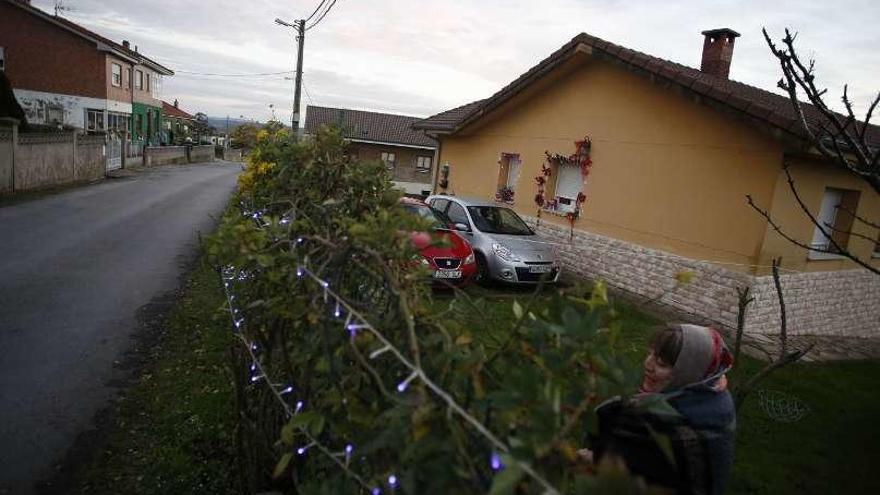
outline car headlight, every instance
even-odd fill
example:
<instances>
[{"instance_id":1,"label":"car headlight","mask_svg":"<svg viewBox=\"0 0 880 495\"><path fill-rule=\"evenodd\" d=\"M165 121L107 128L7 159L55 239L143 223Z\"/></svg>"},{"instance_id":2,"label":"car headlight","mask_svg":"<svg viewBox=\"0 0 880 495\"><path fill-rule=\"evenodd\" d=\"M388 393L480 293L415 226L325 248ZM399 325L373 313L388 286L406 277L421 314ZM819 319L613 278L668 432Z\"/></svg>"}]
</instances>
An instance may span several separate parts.
<instances>
[{"instance_id":1,"label":"car headlight","mask_svg":"<svg viewBox=\"0 0 880 495\"><path fill-rule=\"evenodd\" d=\"M509 262L519 262L520 260L508 247L502 244L498 243L493 243L492 247L495 254L502 259Z\"/></svg>"},{"instance_id":2,"label":"car headlight","mask_svg":"<svg viewBox=\"0 0 880 495\"><path fill-rule=\"evenodd\" d=\"M424 257L422 257L420 262L422 265L427 267L430 266L430 263L428 259Z\"/></svg>"},{"instance_id":3,"label":"car headlight","mask_svg":"<svg viewBox=\"0 0 880 495\"><path fill-rule=\"evenodd\" d=\"M473 253L470 253L464 260L463 264L467 265L469 264L473 264L475 261L475 257Z\"/></svg>"}]
</instances>

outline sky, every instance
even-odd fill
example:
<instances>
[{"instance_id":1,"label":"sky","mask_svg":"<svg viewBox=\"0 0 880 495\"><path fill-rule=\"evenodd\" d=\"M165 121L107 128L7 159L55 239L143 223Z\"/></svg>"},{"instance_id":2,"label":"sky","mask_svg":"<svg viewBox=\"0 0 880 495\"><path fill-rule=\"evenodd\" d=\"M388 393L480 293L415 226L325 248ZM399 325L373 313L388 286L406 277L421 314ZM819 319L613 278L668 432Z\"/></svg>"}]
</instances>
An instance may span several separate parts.
<instances>
[{"instance_id":1,"label":"sky","mask_svg":"<svg viewBox=\"0 0 880 495\"><path fill-rule=\"evenodd\" d=\"M762 37L761 28L766 26L773 37L780 39L786 26L798 31L797 46L803 55L816 58L817 81L829 90L829 103L840 109L839 97L846 82L857 109L863 111L880 87L876 70L880 65L880 29L880 2L855 0L821 1L758 1L604 0L338 0L326 17L305 34L303 112L308 104L423 116L428 116L492 94L583 31L617 44L696 68L700 66L703 30L728 26L743 35L736 42L729 78L776 92L780 72ZM288 21L308 17L321 0L219 0L203 1L167 0L61 0L65 17L116 41L129 40L140 52L177 72L163 81L163 100L179 99L181 107L192 113L202 111L213 117L242 117L264 121L272 117L289 123L293 98L292 74L232 77L199 74L252 74L291 71L295 68L296 50L293 29L274 24L275 17ZM34 5L51 12L56 1L33 0Z\"/></svg>"}]
</instances>

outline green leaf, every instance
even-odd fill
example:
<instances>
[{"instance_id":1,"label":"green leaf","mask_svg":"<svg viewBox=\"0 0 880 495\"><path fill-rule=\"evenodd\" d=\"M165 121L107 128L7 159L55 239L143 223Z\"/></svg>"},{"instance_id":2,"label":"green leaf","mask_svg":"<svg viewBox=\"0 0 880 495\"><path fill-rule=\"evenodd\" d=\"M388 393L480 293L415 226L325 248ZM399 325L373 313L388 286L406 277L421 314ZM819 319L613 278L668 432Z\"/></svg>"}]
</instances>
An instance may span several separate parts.
<instances>
[{"instance_id":1,"label":"green leaf","mask_svg":"<svg viewBox=\"0 0 880 495\"><path fill-rule=\"evenodd\" d=\"M281 476L286 470L292 458L292 453L289 452L282 455L275 467L273 474L273 478L277 478Z\"/></svg>"},{"instance_id":2,"label":"green leaf","mask_svg":"<svg viewBox=\"0 0 880 495\"><path fill-rule=\"evenodd\" d=\"M309 424L308 430L312 436L316 436L320 435L323 430L325 423L325 418L322 416L316 414L315 416Z\"/></svg>"},{"instance_id":3,"label":"green leaf","mask_svg":"<svg viewBox=\"0 0 880 495\"><path fill-rule=\"evenodd\" d=\"M510 455L504 454L501 457L504 468L496 474L488 495L504 495L513 493L517 485L524 475L523 471Z\"/></svg>"}]
</instances>

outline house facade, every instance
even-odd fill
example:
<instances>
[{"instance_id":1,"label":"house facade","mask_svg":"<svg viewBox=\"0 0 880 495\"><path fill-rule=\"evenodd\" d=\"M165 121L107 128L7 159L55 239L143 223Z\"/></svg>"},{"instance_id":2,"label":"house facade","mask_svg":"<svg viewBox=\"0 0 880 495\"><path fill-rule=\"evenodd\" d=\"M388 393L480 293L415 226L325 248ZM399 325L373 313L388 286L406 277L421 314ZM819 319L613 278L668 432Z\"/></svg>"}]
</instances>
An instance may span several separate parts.
<instances>
[{"instance_id":1,"label":"house facade","mask_svg":"<svg viewBox=\"0 0 880 495\"><path fill-rule=\"evenodd\" d=\"M395 185L408 194L421 195L430 195L435 164L436 142L422 133L413 130L411 126L421 119L416 117L336 108L321 107L309 105L307 109L305 129L307 134L313 134L323 125L336 125L342 130L343 136L351 142L349 153L361 160L381 160L387 167Z\"/></svg>"},{"instance_id":2,"label":"house facade","mask_svg":"<svg viewBox=\"0 0 880 495\"><path fill-rule=\"evenodd\" d=\"M179 102L175 99L172 105L162 100L163 127L164 131L163 141L167 144L182 144L193 138L195 127L195 116L179 108Z\"/></svg>"},{"instance_id":3,"label":"house facade","mask_svg":"<svg viewBox=\"0 0 880 495\"><path fill-rule=\"evenodd\" d=\"M161 119L161 106L159 99L162 76L173 75L172 71L142 55L126 41L118 44L61 17L52 15L34 7L27 0L0 0L0 52L2 67L11 83L16 97L24 109L29 123L68 126L90 131L101 131L148 140L152 130L159 131Z\"/></svg>"},{"instance_id":4,"label":"house facade","mask_svg":"<svg viewBox=\"0 0 880 495\"><path fill-rule=\"evenodd\" d=\"M737 288L750 287L756 300L750 308L747 330L770 334L778 330L778 309L769 269L772 259L782 257L783 283L789 294L789 329L790 333L876 335L880 330L880 279L839 256L804 251L783 239L746 201L748 194L792 235L807 242L823 243L791 193L782 163L788 163L800 195L813 213L854 234L843 241L852 253L880 268L876 229L853 221L837 207L844 204L864 218L880 218L880 200L866 185L820 159L799 133L800 124L786 98L726 78L737 33L730 30L705 31L702 70L686 67L582 34L493 96L428 118L413 126L440 140L439 164L449 164L448 194L495 199L530 219L557 246L568 272L590 278L602 278L625 293L659 302L695 319L731 329L736 324ZM544 178L543 201L538 201L538 177ZM873 128L870 134L880 143L880 135Z\"/></svg>"}]
</instances>

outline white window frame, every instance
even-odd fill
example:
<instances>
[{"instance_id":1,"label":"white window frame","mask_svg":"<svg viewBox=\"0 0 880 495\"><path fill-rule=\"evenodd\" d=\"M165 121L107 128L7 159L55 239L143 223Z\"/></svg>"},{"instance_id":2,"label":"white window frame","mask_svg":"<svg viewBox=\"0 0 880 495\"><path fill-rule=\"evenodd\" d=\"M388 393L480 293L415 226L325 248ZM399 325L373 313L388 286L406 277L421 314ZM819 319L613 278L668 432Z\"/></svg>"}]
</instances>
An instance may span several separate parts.
<instances>
[{"instance_id":1,"label":"white window frame","mask_svg":"<svg viewBox=\"0 0 880 495\"><path fill-rule=\"evenodd\" d=\"M100 109L86 109L85 127L87 131L104 131L106 128L106 123L105 112Z\"/></svg>"},{"instance_id":2,"label":"white window frame","mask_svg":"<svg viewBox=\"0 0 880 495\"><path fill-rule=\"evenodd\" d=\"M583 179L579 165L571 165L561 164L556 167L556 182L554 190L554 196L557 202L556 211L563 213L573 212L576 209L577 195L582 192L583 186ZM560 199L568 200L568 204L564 204Z\"/></svg>"},{"instance_id":3,"label":"white window frame","mask_svg":"<svg viewBox=\"0 0 880 495\"><path fill-rule=\"evenodd\" d=\"M428 156L416 156L416 169L421 172L429 172L432 167L432 158L434 157Z\"/></svg>"},{"instance_id":4,"label":"white window frame","mask_svg":"<svg viewBox=\"0 0 880 495\"><path fill-rule=\"evenodd\" d=\"M122 67L119 63L111 62L111 85L117 87L121 87L122 83Z\"/></svg>"},{"instance_id":5,"label":"white window frame","mask_svg":"<svg viewBox=\"0 0 880 495\"><path fill-rule=\"evenodd\" d=\"M135 82L134 80L135 89L139 90L143 90L144 76L144 74L142 70L135 70Z\"/></svg>"},{"instance_id":6,"label":"white window frame","mask_svg":"<svg viewBox=\"0 0 880 495\"><path fill-rule=\"evenodd\" d=\"M507 163L508 167L507 172L506 186L511 190L516 191L516 184L519 177L519 173L522 161L519 155L509 155L507 158Z\"/></svg>"},{"instance_id":7,"label":"white window frame","mask_svg":"<svg viewBox=\"0 0 880 495\"><path fill-rule=\"evenodd\" d=\"M385 164L386 168L391 169L395 168L396 164L396 152L381 152L380 157L381 161Z\"/></svg>"}]
</instances>

